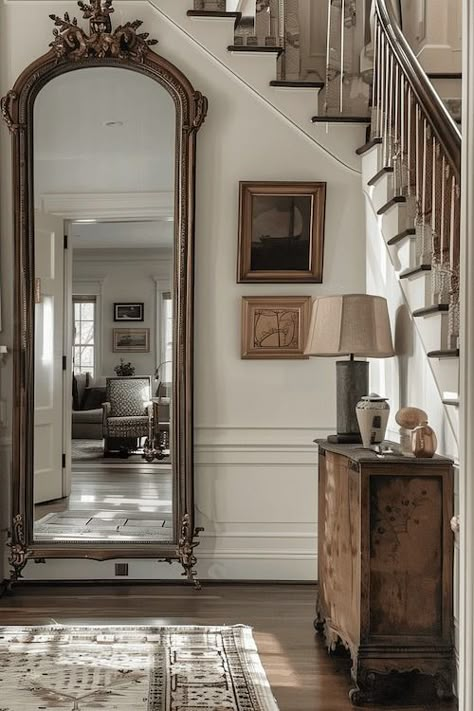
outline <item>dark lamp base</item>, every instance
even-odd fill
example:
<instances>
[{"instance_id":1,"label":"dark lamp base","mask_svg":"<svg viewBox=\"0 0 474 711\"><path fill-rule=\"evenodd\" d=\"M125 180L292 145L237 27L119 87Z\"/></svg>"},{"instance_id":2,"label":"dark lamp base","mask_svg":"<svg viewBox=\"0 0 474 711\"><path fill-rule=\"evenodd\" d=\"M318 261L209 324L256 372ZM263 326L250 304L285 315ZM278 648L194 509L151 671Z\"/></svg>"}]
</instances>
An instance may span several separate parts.
<instances>
[{"instance_id":1,"label":"dark lamp base","mask_svg":"<svg viewBox=\"0 0 474 711\"><path fill-rule=\"evenodd\" d=\"M351 433L349 434L337 434L331 435L327 437L327 442L335 444L361 444L362 440L360 434Z\"/></svg>"}]
</instances>

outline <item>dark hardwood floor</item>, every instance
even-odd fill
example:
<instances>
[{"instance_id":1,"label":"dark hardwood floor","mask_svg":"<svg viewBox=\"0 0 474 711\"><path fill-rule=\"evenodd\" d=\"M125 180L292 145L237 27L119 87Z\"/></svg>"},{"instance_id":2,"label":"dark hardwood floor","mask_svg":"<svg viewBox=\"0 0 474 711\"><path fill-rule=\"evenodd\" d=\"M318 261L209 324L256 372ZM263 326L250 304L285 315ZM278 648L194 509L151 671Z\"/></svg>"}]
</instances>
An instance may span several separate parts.
<instances>
[{"instance_id":1,"label":"dark hardwood floor","mask_svg":"<svg viewBox=\"0 0 474 711\"><path fill-rule=\"evenodd\" d=\"M281 711L348 711L353 708L348 699L348 691L350 687L349 662L346 658L328 656L321 639L315 636L313 629L315 590L314 585L263 585L257 584L225 585L205 583L199 593L190 587L178 585L135 584L99 585L56 585L19 584L0 600L0 625L91 624L247 624L252 626L262 661ZM427 705L403 707L407 711L453 711L457 705L431 702ZM381 711L387 707L371 706L372 711ZM399 711L401 706L391 706L392 711Z\"/></svg>"}]
</instances>

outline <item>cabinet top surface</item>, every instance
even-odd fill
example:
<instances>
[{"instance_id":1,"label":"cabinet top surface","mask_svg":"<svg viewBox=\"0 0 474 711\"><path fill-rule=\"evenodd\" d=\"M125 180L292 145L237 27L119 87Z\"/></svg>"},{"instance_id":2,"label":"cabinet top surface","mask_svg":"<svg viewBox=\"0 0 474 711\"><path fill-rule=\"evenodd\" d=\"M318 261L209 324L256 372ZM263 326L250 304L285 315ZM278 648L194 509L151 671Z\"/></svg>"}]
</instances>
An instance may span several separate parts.
<instances>
[{"instance_id":1,"label":"cabinet top surface","mask_svg":"<svg viewBox=\"0 0 474 711\"><path fill-rule=\"evenodd\" d=\"M403 455L399 453L399 444L388 441L383 441L383 448L392 448L394 453L388 453L380 454L377 452L363 447L359 444L334 444L322 439L313 440L323 452L329 452L341 455L357 463L396 463L414 466L435 466L453 464L453 459L435 454L433 458L417 458Z\"/></svg>"}]
</instances>

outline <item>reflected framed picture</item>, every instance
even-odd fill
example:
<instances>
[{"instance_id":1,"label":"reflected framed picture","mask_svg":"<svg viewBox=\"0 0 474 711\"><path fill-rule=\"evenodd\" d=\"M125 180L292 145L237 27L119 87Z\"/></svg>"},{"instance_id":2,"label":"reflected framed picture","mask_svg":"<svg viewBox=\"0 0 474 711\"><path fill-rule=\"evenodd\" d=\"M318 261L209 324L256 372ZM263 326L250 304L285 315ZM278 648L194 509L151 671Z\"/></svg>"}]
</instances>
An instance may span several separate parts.
<instances>
[{"instance_id":1,"label":"reflected framed picture","mask_svg":"<svg viewBox=\"0 0 474 711\"><path fill-rule=\"evenodd\" d=\"M311 315L312 297L308 296L271 296L267 297L242 297L242 331L241 354L242 359L300 359L307 358L304 353Z\"/></svg>"},{"instance_id":2,"label":"reflected framed picture","mask_svg":"<svg viewBox=\"0 0 474 711\"><path fill-rule=\"evenodd\" d=\"M113 352L137 352L148 353L150 349L149 342L150 341L148 328L140 328L118 329L113 329Z\"/></svg>"},{"instance_id":3,"label":"reflected framed picture","mask_svg":"<svg viewBox=\"0 0 474 711\"><path fill-rule=\"evenodd\" d=\"M132 303L114 303L114 321L144 321L144 303L138 302Z\"/></svg>"},{"instance_id":4,"label":"reflected framed picture","mask_svg":"<svg viewBox=\"0 0 474 711\"><path fill-rule=\"evenodd\" d=\"M321 283L323 279L323 266L326 182L240 182L238 282L269 283Z\"/></svg>"}]
</instances>

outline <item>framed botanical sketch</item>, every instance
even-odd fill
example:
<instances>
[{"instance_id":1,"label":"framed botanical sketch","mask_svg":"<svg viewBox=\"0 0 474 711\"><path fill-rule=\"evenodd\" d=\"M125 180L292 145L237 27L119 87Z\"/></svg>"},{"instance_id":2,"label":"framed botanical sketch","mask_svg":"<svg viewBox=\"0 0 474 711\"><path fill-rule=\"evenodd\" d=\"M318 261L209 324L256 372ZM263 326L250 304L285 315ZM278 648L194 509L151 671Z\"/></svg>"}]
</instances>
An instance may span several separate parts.
<instances>
[{"instance_id":1,"label":"framed botanical sketch","mask_svg":"<svg viewBox=\"0 0 474 711\"><path fill-rule=\"evenodd\" d=\"M311 282L320 283L323 278L324 228L325 218L326 183L322 182L240 182L238 282L269 283Z\"/></svg>"},{"instance_id":2,"label":"framed botanical sketch","mask_svg":"<svg viewBox=\"0 0 474 711\"><path fill-rule=\"evenodd\" d=\"M144 303L140 302L135 302L133 303L114 303L114 321L143 321L144 317Z\"/></svg>"},{"instance_id":3,"label":"framed botanical sketch","mask_svg":"<svg viewBox=\"0 0 474 711\"><path fill-rule=\"evenodd\" d=\"M311 314L312 298L308 296L301 297L287 296L272 296L268 297L242 297L242 332L241 355L242 359L299 359L306 358L304 352Z\"/></svg>"},{"instance_id":4,"label":"framed botanical sketch","mask_svg":"<svg viewBox=\"0 0 474 711\"><path fill-rule=\"evenodd\" d=\"M113 329L113 352L137 352L148 353L150 349L149 346L149 328L130 328L128 329Z\"/></svg>"}]
</instances>

